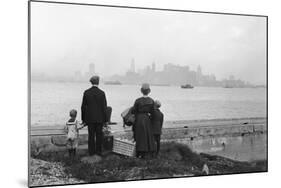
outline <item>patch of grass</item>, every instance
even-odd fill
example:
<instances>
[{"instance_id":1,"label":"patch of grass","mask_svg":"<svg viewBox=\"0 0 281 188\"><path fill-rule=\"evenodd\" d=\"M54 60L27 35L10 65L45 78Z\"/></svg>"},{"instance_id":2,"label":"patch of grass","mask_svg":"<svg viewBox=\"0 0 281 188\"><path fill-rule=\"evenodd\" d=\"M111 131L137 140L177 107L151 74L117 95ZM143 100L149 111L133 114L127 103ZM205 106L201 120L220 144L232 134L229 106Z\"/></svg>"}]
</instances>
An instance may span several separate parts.
<instances>
[{"instance_id":1,"label":"patch of grass","mask_svg":"<svg viewBox=\"0 0 281 188\"><path fill-rule=\"evenodd\" d=\"M194 153L188 146L181 144L171 142L173 143L163 143L161 146L161 150L157 158L151 158L149 157L145 159L131 158L111 153L107 153L99 163L91 164L87 164L80 161L80 156L73 160L61 154L43 154L39 156L40 159L55 162L60 162L63 164L65 173L70 175L71 177L88 182L95 182L118 181L136 179L146 179L168 177L172 177L175 175L203 175L201 171L204 164L207 164L210 170L210 174L224 174L233 173L250 172L267 171L267 161L260 161L251 163L234 161L223 157L216 156L205 154L200 154Z\"/></svg>"},{"instance_id":2,"label":"patch of grass","mask_svg":"<svg viewBox=\"0 0 281 188\"><path fill-rule=\"evenodd\" d=\"M263 172L267 171L267 161L265 160L256 161L248 162L242 162L233 160L219 156L202 153L202 154L199 155L206 161L208 166L209 166L211 174L227 174L240 173L259 172Z\"/></svg>"}]
</instances>

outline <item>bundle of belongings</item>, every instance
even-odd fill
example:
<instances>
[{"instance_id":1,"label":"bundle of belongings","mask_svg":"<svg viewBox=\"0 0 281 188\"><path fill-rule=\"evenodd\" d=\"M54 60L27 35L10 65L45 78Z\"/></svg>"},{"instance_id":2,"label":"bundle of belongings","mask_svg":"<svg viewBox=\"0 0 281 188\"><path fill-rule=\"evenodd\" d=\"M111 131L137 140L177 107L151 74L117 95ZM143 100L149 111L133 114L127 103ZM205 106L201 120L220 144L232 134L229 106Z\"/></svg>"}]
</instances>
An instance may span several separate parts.
<instances>
[{"instance_id":1,"label":"bundle of belongings","mask_svg":"<svg viewBox=\"0 0 281 188\"><path fill-rule=\"evenodd\" d=\"M125 127L125 125L130 126L132 126L134 124L135 120L135 116L132 112L133 107L130 107L128 108L121 113L121 117L123 118L123 127Z\"/></svg>"}]
</instances>

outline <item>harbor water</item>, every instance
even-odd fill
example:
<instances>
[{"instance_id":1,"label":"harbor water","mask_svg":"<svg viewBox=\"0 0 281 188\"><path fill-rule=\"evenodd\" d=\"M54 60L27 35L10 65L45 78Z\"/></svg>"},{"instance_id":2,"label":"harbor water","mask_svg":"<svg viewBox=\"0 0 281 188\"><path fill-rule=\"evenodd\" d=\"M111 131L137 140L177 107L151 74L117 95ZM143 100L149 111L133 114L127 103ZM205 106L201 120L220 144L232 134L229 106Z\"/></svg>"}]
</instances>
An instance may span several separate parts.
<instances>
[{"instance_id":1,"label":"harbor water","mask_svg":"<svg viewBox=\"0 0 281 188\"><path fill-rule=\"evenodd\" d=\"M209 87L196 87L192 89L183 89L178 86L151 86L151 98L160 100L162 104L161 110L164 114L164 119L168 121L185 120L217 119L224 118L262 117L266 117L266 88L231 88ZM69 111L72 109L78 109L78 120L80 120L80 111L83 93L86 89L90 87L90 83L79 83L71 82L67 83L57 82L31 82L31 126L52 125L65 124L69 117ZM106 92L107 104L113 108L111 121L116 122L121 122L122 120L120 115L122 111L134 104L135 99L141 96L140 90L140 86L136 85L100 85L100 88Z\"/></svg>"}]
</instances>

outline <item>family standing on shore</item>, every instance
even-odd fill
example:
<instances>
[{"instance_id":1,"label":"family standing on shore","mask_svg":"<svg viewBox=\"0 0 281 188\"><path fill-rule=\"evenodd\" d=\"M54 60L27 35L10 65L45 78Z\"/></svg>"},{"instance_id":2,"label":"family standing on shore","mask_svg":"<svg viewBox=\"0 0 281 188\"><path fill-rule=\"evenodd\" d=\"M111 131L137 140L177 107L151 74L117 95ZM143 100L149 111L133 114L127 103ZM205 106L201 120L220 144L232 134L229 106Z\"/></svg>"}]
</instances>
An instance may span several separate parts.
<instances>
[{"instance_id":1,"label":"family standing on shore","mask_svg":"<svg viewBox=\"0 0 281 188\"><path fill-rule=\"evenodd\" d=\"M88 128L88 152L90 156L95 155L102 155L103 127L109 119L107 112L107 102L105 92L98 88L99 82L99 76L93 76L90 80L92 87L88 89L84 92L81 108L81 113L82 125L76 120L77 110L70 110L70 118L66 124L67 138L67 145L70 156L75 156L76 150L78 146L78 131L86 125ZM136 157L143 158L147 156L157 156L160 149L160 143L161 131L163 123L163 113L159 109L162 104L158 101L153 99L148 96L151 90L149 84L146 83L141 85L141 92L143 96L135 100L135 102L131 112L135 115L135 120L132 126L133 138L136 144Z\"/></svg>"}]
</instances>

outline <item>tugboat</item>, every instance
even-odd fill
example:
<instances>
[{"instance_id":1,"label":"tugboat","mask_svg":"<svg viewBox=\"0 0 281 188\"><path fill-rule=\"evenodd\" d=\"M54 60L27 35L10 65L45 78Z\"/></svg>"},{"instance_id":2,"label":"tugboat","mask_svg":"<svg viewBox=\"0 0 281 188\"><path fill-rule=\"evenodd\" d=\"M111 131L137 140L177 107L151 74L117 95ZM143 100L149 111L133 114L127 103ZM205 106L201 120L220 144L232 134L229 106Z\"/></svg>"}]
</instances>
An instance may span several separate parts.
<instances>
[{"instance_id":1,"label":"tugboat","mask_svg":"<svg viewBox=\"0 0 281 188\"><path fill-rule=\"evenodd\" d=\"M186 89L190 89L195 88L193 86L189 84L184 84L186 85L181 85L181 88Z\"/></svg>"}]
</instances>

